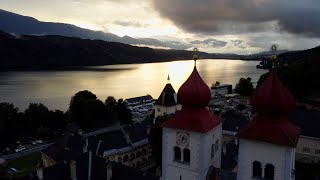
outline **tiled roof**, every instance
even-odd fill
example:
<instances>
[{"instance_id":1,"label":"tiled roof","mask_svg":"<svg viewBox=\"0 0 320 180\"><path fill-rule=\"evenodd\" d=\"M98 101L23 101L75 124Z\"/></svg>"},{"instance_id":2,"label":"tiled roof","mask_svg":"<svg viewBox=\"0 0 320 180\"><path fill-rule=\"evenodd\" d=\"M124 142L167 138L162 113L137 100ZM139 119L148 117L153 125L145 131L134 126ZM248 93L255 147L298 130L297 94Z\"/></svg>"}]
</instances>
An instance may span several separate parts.
<instances>
[{"instance_id":1,"label":"tiled roof","mask_svg":"<svg viewBox=\"0 0 320 180\"><path fill-rule=\"evenodd\" d=\"M113 163L112 172L112 176L111 180L158 180L161 178L150 173L144 172L134 168L120 164L121 163Z\"/></svg>"},{"instance_id":2,"label":"tiled roof","mask_svg":"<svg viewBox=\"0 0 320 180\"><path fill-rule=\"evenodd\" d=\"M174 89L171 84L168 83L163 90L159 97L155 103L156 105L169 106L173 106L177 104L176 99L176 93Z\"/></svg>"},{"instance_id":3,"label":"tiled roof","mask_svg":"<svg viewBox=\"0 0 320 180\"><path fill-rule=\"evenodd\" d=\"M61 162L54 165L48 167L43 169L44 175L44 180L71 180L70 166L69 161L64 161L66 162ZM91 179L94 180L104 180L107 178L106 169L106 160L103 158L98 156L92 155L91 172ZM88 178L89 157L89 153L84 153L75 159L76 163L76 172L77 180L87 180Z\"/></svg>"},{"instance_id":4,"label":"tiled roof","mask_svg":"<svg viewBox=\"0 0 320 180\"><path fill-rule=\"evenodd\" d=\"M208 110L207 106L210 101L211 97L211 93L209 88L202 79L197 70L195 66L193 71L189 77L183 84L179 89L178 94L178 103L182 103L182 110L176 113L174 117L162 124L162 127L169 128L180 129L198 132L205 133L212 129L221 123L221 118L216 116Z\"/></svg>"},{"instance_id":5,"label":"tiled roof","mask_svg":"<svg viewBox=\"0 0 320 180\"><path fill-rule=\"evenodd\" d=\"M136 97L127 99L124 101L130 102L128 103L141 102L148 100L153 100L152 96L150 95L146 95L144 96Z\"/></svg>"},{"instance_id":6,"label":"tiled roof","mask_svg":"<svg viewBox=\"0 0 320 180\"><path fill-rule=\"evenodd\" d=\"M251 103L253 108L257 113L258 115L254 117L254 119L241 130L239 137L242 138L256 141L269 143L283 146L292 147L296 147L299 138L300 130L295 126L288 122L288 113L294 109L295 103L293 98L289 91L283 86L281 82L277 76L275 69L272 69L269 74L267 78L256 90L253 95L251 99Z\"/></svg>"},{"instance_id":7,"label":"tiled roof","mask_svg":"<svg viewBox=\"0 0 320 180\"><path fill-rule=\"evenodd\" d=\"M148 137L145 126L141 124L138 123L130 126L124 126L123 128L124 130L130 137L131 142L134 143L148 138Z\"/></svg>"}]
</instances>

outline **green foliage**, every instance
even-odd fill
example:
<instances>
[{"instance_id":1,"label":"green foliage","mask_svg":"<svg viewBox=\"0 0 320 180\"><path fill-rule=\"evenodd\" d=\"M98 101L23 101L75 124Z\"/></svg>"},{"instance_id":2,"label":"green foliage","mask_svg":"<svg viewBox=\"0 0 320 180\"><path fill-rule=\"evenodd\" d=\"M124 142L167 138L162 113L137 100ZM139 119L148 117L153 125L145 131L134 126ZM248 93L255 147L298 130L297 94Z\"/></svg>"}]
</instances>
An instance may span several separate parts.
<instances>
[{"instance_id":1,"label":"green foliage","mask_svg":"<svg viewBox=\"0 0 320 180\"><path fill-rule=\"evenodd\" d=\"M17 108L13 106L15 105L4 102L2 103L0 103L0 142L1 142L0 146L4 146L13 142L15 142L16 139L15 134L15 130L17 130L19 125L19 122L17 118L18 116L18 108Z\"/></svg>"},{"instance_id":2,"label":"green foliage","mask_svg":"<svg viewBox=\"0 0 320 180\"><path fill-rule=\"evenodd\" d=\"M249 76L248 78L240 78L239 82L238 83L237 85L236 83L235 92L238 93L239 93L239 94L248 96L251 95L254 89L253 85L251 81L252 80Z\"/></svg>"},{"instance_id":3,"label":"green foliage","mask_svg":"<svg viewBox=\"0 0 320 180\"><path fill-rule=\"evenodd\" d=\"M131 111L127 108L126 103L122 100L124 99L119 99L117 102L117 109L118 117L120 121L121 124L127 124L125 125L132 124L132 115Z\"/></svg>"},{"instance_id":4,"label":"green foliage","mask_svg":"<svg viewBox=\"0 0 320 180\"><path fill-rule=\"evenodd\" d=\"M105 125L107 121L108 118L107 113L107 108L105 104L101 101L97 99L96 95L90 92L90 91L84 90L86 91L80 91L74 95L71 99L69 109L70 117L72 121L78 122L81 128L85 130L91 129L92 128L101 127Z\"/></svg>"},{"instance_id":5,"label":"green foliage","mask_svg":"<svg viewBox=\"0 0 320 180\"><path fill-rule=\"evenodd\" d=\"M47 107L44 105L40 103L39 104L35 103L30 103L28 108L25 110L25 114L24 117L30 134L31 133L36 132L40 126L48 126L50 119L50 113Z\"/></svg>"}]
</instances>

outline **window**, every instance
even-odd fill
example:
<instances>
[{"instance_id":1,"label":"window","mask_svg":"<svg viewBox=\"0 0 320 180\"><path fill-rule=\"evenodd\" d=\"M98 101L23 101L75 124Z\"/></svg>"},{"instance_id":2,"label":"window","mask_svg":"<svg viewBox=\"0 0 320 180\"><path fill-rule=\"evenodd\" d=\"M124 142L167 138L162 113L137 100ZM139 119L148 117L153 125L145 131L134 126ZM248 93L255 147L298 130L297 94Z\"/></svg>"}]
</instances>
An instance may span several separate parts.
<instances>
[{"instance_id":1,"label":"window","mask_svg":"<svg viewBox=\"0 0 320 180\"><path fill-rule=\"evenodd\" d=\"M136 159L135 158L135 154L133 153L131 154L130 155L130 160Z\"/></svg>"},{"instance_id":2,"label":"window","mask_svg":"<svg viewBox=\"0 0 320 180\"><path fill-rule=\"evenodd\" d=\"M176 146L174 149L174 160L179 161L181 160L181 149L180 148Z\"/></svg>"},{"instance_id":3,"label":"window","mask_svg":"<svg viewBox=\"0 0 320 180\"><path fill-rule=\"evenodd\" d=\"M139 158L141 156L141 152L139 150L136 154L136 158Z\"/></svg>"},{"instance_id":4,"label":"window","mask_svg":"<svg viewBox=\"0 0 320 180\"><path fill-rule=\"evenodd\" d=\"M186 149L183 150L183 159L185 163L190 163L190 150L186 148Z\"/></svg>"},{"instance_id":5,"label":"window","mask_svg":"<svg viewBox=\"0 0 320 180\"><path fill-rule=\"evenodd\" d=\"M273 180L274 178L274 166L270 164L267 164L265 168L265 179L269 180Z\"/></svg>"},{"instance_id":6,"label":"window","mask_svg":"<svg viewBox=\"0 0 320 180\"><path fill-rule=\"evenodd\" d=\"M157 111L160 112L161 111L160 108L157 108Z\"/></svg>"},{"instance_id":7,"label":"window","mask_svg":"<svg viewBox=\"0 0 320 180\"><path fill-rule=\"evenodd\" d=\"M261 178L262 174L262 172L261 163L257 161L254 161L253 164L253 171L252 176L255 177Z\"/></svg>"},{"instance_id":8,"label":"window","mask_svg":"<svg viewBox=\"0 0 320 180\"><path fill-rule=\"evenodd\" d=\"M219 148L219 140L216 140L215 149L216 152Z\"/></svg>"},{"instance_id":9,"label":"window","mask_svg":"<svg viewBox=\"0 0 320 180\"><path fill-rule=\"evenodd\" d=\"M303 152L308 153L310 152L310 148L306 147L303 147Z\"/></svg>"},{"instance_id":10,"label":"window","mask_svg":"<svg viewBox=\"0 0 320 180\"><path fill-rule=\"evenodd\" d=\"M214 151L215 153L214 148L215 147L214 144L212 144L211 151L211 159L214 158Z\"/></svg>"},{"instance_id":11,"label":"window","mask_svg":"<svg viewBox=\"0 0 320 180\"><path fill-rule=\"evenodd\" d=\"M320 154L320 149L316 149L315 152L315 154Z\"/></svg>"},{"instance_id":12,"label":"window","mask_svg":"<svg viewBox=\"0 0 320 180\"><path fill-rule=\"evenodd\" d=\"M122 157L118 157L118 162L122 163Z\"/></svg>"},{"instance_id":13,"label":"window","mask_svg":"<svg viewBox=\"0 0 320 180\"><path fill-rule=\"evenodd\" d=\"M144 149L143 148L142 153L143 156L146 155L146 149Z\"/></svg>"},{"instance_id":14,"label":"window","mask_svg":"<svg viewBox=\"0 0 320 180\"><path fill-rule=\"evenodd\" d=\"M140 167L141 165L140 161L137 161L137 167Z\"/></svg>"},{"instance_id":15,"label":"window","mask_svg":"<svg viewBox=\"0 0 320 180\"><path fill-rule=\"evenodd\" d=\"M127 156L126 154L123 159L123 162L127 162L129 158L128 154Z\"/></svg>"}]
</instances>

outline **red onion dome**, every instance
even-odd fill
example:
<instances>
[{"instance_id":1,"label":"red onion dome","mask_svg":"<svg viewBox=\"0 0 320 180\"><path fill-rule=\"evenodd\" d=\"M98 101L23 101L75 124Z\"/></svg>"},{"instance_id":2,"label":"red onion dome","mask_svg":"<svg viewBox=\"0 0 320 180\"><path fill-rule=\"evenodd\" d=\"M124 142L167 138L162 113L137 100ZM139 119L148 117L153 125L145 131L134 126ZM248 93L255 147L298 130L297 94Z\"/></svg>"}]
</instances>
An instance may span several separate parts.
<instances>
[{"instance_id":1,"label":"red onion dome","mask_svg":"<svg viewBox=\"0 0 320 180\"><path fill-rule=\"evenodd\" d=\"M283 85L277 76L275 69L272 69L269 74L267 78L256 90L253 95L251 99L251 103L253 107L253 108L258 114L268 116L274 115L285 114L289 112L294 109L295 105L295 102L293 97L286 87Z\"/></svg>"},{"instance_id":2,"label":"red onion dome","mask_svg":"<svg viewBox=\"0 0 320 180\"><path fill-rule=\"evenodd\" d=\"M179 103L186 106L207 106L211 99L211 92L209 88L205 82L203 81L198 72L195 66L193 71L189 77L183 84L180 88L177 95L178 99L178 103Z\"/></svg>"}]
</instances>

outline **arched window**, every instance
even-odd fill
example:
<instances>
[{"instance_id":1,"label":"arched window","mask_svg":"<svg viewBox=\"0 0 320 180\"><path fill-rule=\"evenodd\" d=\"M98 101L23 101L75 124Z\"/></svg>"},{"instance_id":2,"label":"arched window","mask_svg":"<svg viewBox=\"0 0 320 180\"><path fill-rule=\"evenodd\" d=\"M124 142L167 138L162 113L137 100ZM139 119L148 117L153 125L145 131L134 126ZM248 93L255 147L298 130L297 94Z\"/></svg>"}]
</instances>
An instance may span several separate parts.
<instances>
[{"instance_id":1,"label":"arched window","mask_svg":"<svg viewBox=\"0 0 320 180\"><path fill-rule=\"evenodd\" d=\"M179 161L181 160L181 149L180 148L176 146L174 149L174 160Z\"/></svg>"},{"instance_id":2,"label":"arched window","mask_svg":"<svg viewBox=\"0 0 320 180\"><path fill-rule=\"evenodd\" d=\"M118 162L122 163L122 157L118 157Z\"/></svg>"},{"instance_id":3,"label":"arched window","mask_svg":"<svg viewBox=\"0 0 320 180\"><path fill-rule=\"evenodd\" d=\"M271 164L267 164L265 168L265 179L272 180L274 179L274 166Z\"/></svg>"},{"instance_id":4,"label":"arched window","mask_svg":"<svg viewBox=\"0 0 320 180\"><path fill-rule=\"evenodd\" d=\"M146 165L147 163L146 159L144 158L143 157L142 164L142 165Z\"/></svg>"},{"instance_id":5,"label":"arched window","mask_svg":"<svg viewBox=\"0 0 320 180\"><path fill-rule=\"evenodd\" d=\"M255 177L260 177L261 179L262 173L261 163L257 161L254 161L253 164L253 172L252 176Z\"/></svg>"},{"instance_id":6,"label":"arched window","mask_svg":"<svg viewBox=\"0 0 320 180\"><path fill-rule=\"evenodd\" d=\"M131 160L135 159L135 155L136 154L132 153L130 155L130 160Z\"/></svg>"},{"instance_id":7,"label":"arched window","mask_svg":"<svg viewBox=\"0 0 320 180\"><path fill-rule=\"evenodd\" d=\"M141 152L139 150L136 154L136 158L142 157L141 156Z\"/></svg>"},{"instance_id":8,"label":"arched window","mask_svg":"<svg viewBox=\"0 0 320 180\"><path fill-rule=\"evenodd\" d=\"M183 158L184 162L189 163L190 163L190 150L186 148L186 149L183 150L183 157L184 159Z\"/></svg>"},{"instance_id":9,"label":"arched window","mask_svg":"<svg viewBox=\"0 0 320 180\"><path fill-rule=\"evenodd\" d=\"M215 146L216 145L212 144L211 149L211 159L214 158L215 150L215 148L214 150Z\"/></svg>"},{"instance_id":10,"label":"arched window","mask_svg":"<svg viewBox=\"0 0 320 180\"><path fill-rule=\"evenodd\" d=\"M141 164L140 161L137 161L137 167L140 167Z\"/></svg>"},{"instance_id":11,"label":"arched window","mask_svg":"<svg viewBox=\"0 0 320 180\"><path fill-rule=\"evenodd\" d=\"M142 156L146 155L146 151L147 153L146 149L142 149Z\"/></svg>"},{"instance_id":12,"label":"arched window","mask_svg":"<svg viewBox=\"0 0 320 180\"><path fill-rule=\"evenodd\" d=\"M123 162L127 162L129 158L128 154L127 156L126 154L123 159Z\"/></svg>"}]
</instances>

